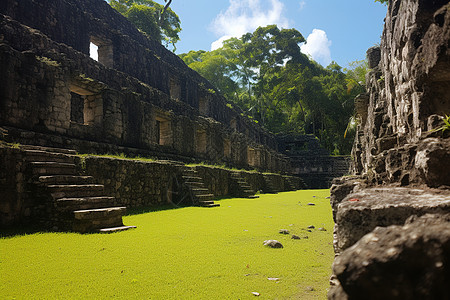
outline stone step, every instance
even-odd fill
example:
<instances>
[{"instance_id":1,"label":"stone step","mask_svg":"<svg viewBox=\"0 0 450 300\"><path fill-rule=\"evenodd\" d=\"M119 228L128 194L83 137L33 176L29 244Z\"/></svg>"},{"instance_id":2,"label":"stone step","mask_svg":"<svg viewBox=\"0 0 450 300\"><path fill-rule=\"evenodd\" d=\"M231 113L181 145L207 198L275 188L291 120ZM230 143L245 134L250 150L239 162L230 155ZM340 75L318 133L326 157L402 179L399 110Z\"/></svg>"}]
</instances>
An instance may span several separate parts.
<instances>
[{"instance_id":1,"label":"stone step","mask_svg":"<svg viewBox=\"0 0 450 300\"><path fill-rule=\"evenodd\" d=\"M185 175L182 176L184 180L189 181L201 181L204 180L200 177L194 176L183 176Z\"/></svg>"},{"instance_id":2,"label":"stone step","mask_svg":"<svg viewBox=\"0 0 450 300\"><path fill-rule=\"evenodd\" d=\"M200 202L199 206L204 207L217 207L221 205L216 203L208 204L203 204Z\"/></svg>"},{"instance_id":3,"label":"stone step","mask_svg":"<svg viewBox=\"0 0 450 300\"><path fill-rule=\"evenodd\" d=\"M197 193L204 193L204 192L208 193L210 191L206 188L192 188L192 190L191 188L192 192Z\"/></svg>"},{"instance_id":4,"label":"stone step","mask_svg":"<svg viewBox=\"0 0 450 300\"><path fill-rule=\"evenodd\" d=\"M106 228L98 229L97 232L102 233L111 233L116 232L123 231L136 228L136 226L122 226L118 227Z\"/></svg>"},{"instance_id":5,"label":"stone step","mask_svg":"<svg viewBox=\"0 0 450 300\"><path fill-rule=\"evenodd\" d=\"M110 207L106 208L91 209L83 210L77 210L73 212L75 220L91 220L100 219L105 217L109 217L113 215L118 215L122 216L126 211L126 207Z\"/></svg>"},{"instance_id":6,"label":"stone step","mask_svg":"<svg viewBox=\"0 0 450 300\"><path fill-rule=\"evenodd\" d=\"M40 150L25 150L26 157L25 155L25 157L26 161L31 162L57 162L73 164L74 162L74 157L71 155L60 153L56 153L48 152Z\"/></svg>"},{"instance_id":7,"label":"stone step","mask_svg":"<svg viewBox=\"0 0 450 300\"><path fill-rule=\"evenodd\" d=\"M32 168L32 171L34 175L76 175L77 172L74 164L55 162L31 162L30 164Z\"/></svg>"},{"instance_id":8,"label":"stone step","mask_svg":"<svg viewBox=\"0 0 450 300\"><path fill-rule=\"evenodd\" d=\"M110 207L108 208L93 209L83 210L78 210L73 212L74 220L72 230L83 233L86 232L97 231L100 229L106 228L123 227L122 215L126 212L126 207Z\"/></svg>"},{"instance_id":9,"label":"stone step","mask_svg":"<svg viewBox=\"0 0 450 300\"><path fill-rule=\"evenodd\" d=\"M184 183L188 184L186 185L195 186L204 186L204 183L199 181L188 181Z\"/></svg>"},{"instance_id":10,"label":"stone step","mask_svg":"<svg viewBox=\"0 0 450 300\"><path fill-rule=\"evenodd\" d=\"M75 150L59 148L55 148L39 146L29 145L21 145L20 148L24 150L35 150L48 152L55 153L61 153L65 154L76 155L77 153Z\"/></svg>"},{"instance_id":11,"label":"stone step","mask_svg":"<svg viewBox=\"0 0 450 300\"><path fill-rule=\"evenodd\" d=\"M66 175L46 175L44 176L39 176L38 181L38 183L45 184L89 184L94 183L94 179L92 176L88 176Z\"/></svg>"},{"instance_id":12,"label":"stone step","mask_svg":"<svg viewBox=\"0 0 450 300\"><path fill-rule=\"evenodd\" d=\"M184 174L194 174L199 173L195 170L191 169L185 169L181 172Z\"/></svg>"},{"instance_id":13,"label":"stone step","mask_svg":"<svg viewBox=\"0 0 450 300\"><path fill-rule=\"evenodd\" d=\"M88 197L66 198L61 198L56 200L57 210L61 212L72 211L77 210L96 209L100 208L109 207L114 204L115 198L113 197L101 196L99 197Z\"/></svg>"},{"instance_id":14,"label":"stone step","mask_svg":"<svg viewBox=\"0 0 450 300\"><path fill-rule=\"evenodd\" d=\"M84 185L48 185L47 188L54 199L66 198L87 197L94 197L103 196L104 190L104 186L97 184L86 184Z\"/></svg>"},{"instance_id":15,"label":"stone step","mask_svg":"<svg viewBox=\"0 0 450 300\"><path fill-rule=\"evenodd\" d=\"M215 202L211 200L207 200L203 201L199 201L199 204L202 205L207 205L214 204Z\"/></svg>"},{"instance_id":16,"label":"stone step","mask_svg":"<svg viewBox=\"0 0 450 300\"><path fill-rule=\"evenodd\" d=\"M195 199L196 198L200 201L208 201L213 199L214 197L214 195L212 194L203 194L199 195L195 195Z\"/></svg>"}]
</instances>

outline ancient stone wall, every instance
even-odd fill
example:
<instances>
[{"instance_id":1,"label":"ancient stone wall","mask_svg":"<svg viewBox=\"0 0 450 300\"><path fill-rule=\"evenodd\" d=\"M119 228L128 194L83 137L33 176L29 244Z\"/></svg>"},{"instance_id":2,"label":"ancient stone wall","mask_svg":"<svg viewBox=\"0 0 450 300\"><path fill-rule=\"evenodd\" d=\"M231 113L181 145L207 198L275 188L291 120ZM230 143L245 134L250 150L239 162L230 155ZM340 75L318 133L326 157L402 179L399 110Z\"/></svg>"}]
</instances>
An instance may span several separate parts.
<instances>
[{"instance_id":1,"label":"ancient stone wall","mask_svg":"<svg viewBox=\"0 0 450 300\"><path fill-rule=\"evenodd\" d=\"M275 150L277 146L274 138L248 119L241 116L240 111L228 107L224 98L214 90L213 86L184 64L182 60L155 41L148 39L141 34L123 17L115 11L103 0L76 1L28 1L3 1L0 5L0 11L18 21L40 31L42 35L35 31L31 34L23 30L12 29L18 24L4 24L2 29L3 37L13 48L22 52L28 50L61 63L65 66L71 65L81 74L107 84L109 88L120 90L125 86L130 92L141 94L142 84L153 87L159 94L149 98L141 96L141 101L149 101L167 111L172 110L176 114L183 113L187 105L178 105L178 109L172 109L173 101L166 101L170 99L189 105L187 111L193 111L197 114L201 110L203 114L227 126L233 125L235 130L242 133L255 143L262 143ZM88 57L90 41L104 47L111 47L112 57L105 62L99 57L99 63L95 63ZM129 75L135 80L129 78L119 79L111 68ZM15 37L26 36L20 40ZM58 53L64 53L62 58ZM200 99L203 103L200 109ZM72 47L67 49L66 45Z\"/></svg>"},{"instance_id":2,"label":"ancient stone wall","mask_svg":"<svg viewBox=\"0 0 450 300\"><path fill-rule=\"evenodd\" d=\"M125 206L130 208L157 207L177 203L177 195L180 191L183 181L182 176L185 165L169 161L148 161L92 156L75 156L75 162L80 174L94 177L96 183L104 185L104 191L107 196L114 197L114 203L108 203L114 206ZM25 151L19 147L0 146L0 189L2 193L0 200L0 227L8 227L18 224L27 224L34 223L37 227L37 221L46 216L48 207L36 191L30 171L29 160ZM193 168L198 172L208 191L217 197L241 196L238 192L233 190L233 183L231 179L231 173L236 172L227 169L200 165ZM239 171L241 175L248 181L254 191L267 191L266 182L263 174L256 172ZM293 190L287 182L292 182L297 190L302 186L299 178L276 174L272 174L277 191Z\"/></svg>"},{"instance_id":3,"label":"ancient stone wall","mask_svg":"<svg viewBox=\"0 0 450 300\"><path fill-rule=\"evenodd\" d=\"M335 180L331 190L331 202L335 223L334 244L337 257L334 262L329 299L359 299L365 297L373 299L448 299L448 290L445 283L449 278L449 265L443 257L448 256L449 235L446 230L450 225L448 215L450 211L450 131L444 131L443 117L450 114L449 72L450 68L450 2L443 0L390 0L380 47L371 48L367 51L370 71L366 76L367 94L358 96L354 104L360 121L353 150L353 171L355 175Z\"/></svg>"},{"instance_id":4,"label":"ancient stone wall","mask_svg":"<svg viewBox=\"0 0 450 300\"><path fill-rule=\"evenodd\" d=\"M37 144L43 145L74 148L80 151L92 152L105 147L80 148L77 142L64 145L56 144L56 140L66 139L69 143L73 140L90 141L83 144L88 145L93 143L108 144L110 152L120 152L120 147L139 149L144 153L166 156L183 160L221 162L241 167L248 167L247 151L243 149L243 145L252 145L259 148L264 156L270 155L270 159L259 163L256 168L275 171L288 171L287 159L269 148L274 145L272 136L264 139L265 145L258 144L255 137L265 133L252 136L241 132L249 132L248 121L235 112L236 129L230 128L228 123L219 122L207 116L202 117L196 108L140 81L136 78L105 66L63 44L58 44L39 32L26 27L4 16L0 16L0 27L2 34L0 61L2 71L0 77L7 84L0 86L0 124L42 134ZM198 86L211 102L207 111L211 112L212 103L226 103L215 93L211 93L199 84ZM18 137L11 134L10 140L26 143L37 142L34 140L26 140L27 133ZM198 150L197 146L199 138L204 140L202 148ZM229 143L226 156L224 146L225 140ZM262 130L257 128L251 132Z\"/></svg>"},{"instance_id":5,"label":"ancient stone wall","mask_svg":"<svg viewBox=\"0 0 450 300\"><path fill-rule=\"evenodd\" d=\"M415 168L422 168L423 163L418 160L417 146L426 138L447 137L448 133L443 135L432 131L444 124L439 120L450 112L449 75L450 61L448 51L448 42L450 38L448 1L390 1L380 48L371 48L368 52L369 66L372 71L367 74L367 96L360 97L357 102L357 112L361 121L353 152L355 157L355 173L368 175L371 183L396 182L405 185L426 183L436 187L448 183L448 172L439 168L435 172L442 172L442 178L447 178L434 183L425 180L421 173L434 171L426 170L416 172ZM446 152L447 146L440 145L441 152ZM445 156L440 158L449 163L449 157Z\"/></svg>"},{"instance_id":6,"label":"ancient stone wall","mask_svg":"<svg viewBox=\"0 0 450 300\"><path fill-rule=\"evenodd\" d=\"M330 156L326 149L321 148L319 141L314 135L299 135L295 136L289 135L278 137L279 147L279 151L289 157L291 162L292 173L302 178L309 188L329 188L333 179L339 177L349 174L350 170L351 160L351 156Z\"/></svg>"},{"instance_id":7,"label":"ancient stone wall","mask_svg":"<svg viewBox=\"0 0 450 300\"><path fill-rule=\"evenodd\" d=\"M0 228L8 226L29 224L31 220L38 220L47 213L45 203L35 194L33 189L28 180L30 174L30 170L24 152L17 147L4 147L0 144L0 189L1 193L0 202Z\"/></svg>"}]
</instances>

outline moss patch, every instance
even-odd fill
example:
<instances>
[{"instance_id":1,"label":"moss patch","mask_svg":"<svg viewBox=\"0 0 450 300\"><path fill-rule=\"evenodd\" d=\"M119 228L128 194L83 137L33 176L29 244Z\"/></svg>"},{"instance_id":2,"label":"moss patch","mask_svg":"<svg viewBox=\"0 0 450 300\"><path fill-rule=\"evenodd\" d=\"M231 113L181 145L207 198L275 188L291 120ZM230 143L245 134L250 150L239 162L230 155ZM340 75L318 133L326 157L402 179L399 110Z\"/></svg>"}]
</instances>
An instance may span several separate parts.
<instances>
[{"instance_id":1,"label":"moss patch","mask_svg":"<svg viewBox=\"0 0 450 300\"><path fill-rule=\"evenodd\" d=\"M0 239L0 299L74 298L175 299L254 299L252 292L259 292L261 299L310 299L325 298L333 255L332 242L332 229L333 225L327 190L302 191L263 195L258 199L227 199L219 201L221 207L213 209L194 207L151 212L123 217L125 224L139 226L133 230L112 234L38 233ZM263 240L277 239L284 245L284 249L273 249L263 246ZM278 233L279 229L287 229L291 233L308 239L294 240L291 236ZM307 231L308 225L314 225L315 229ZM328 231L319 231L321 226ZM314 207L307 203L315 203Z\"/></svg>"}]
</instances>

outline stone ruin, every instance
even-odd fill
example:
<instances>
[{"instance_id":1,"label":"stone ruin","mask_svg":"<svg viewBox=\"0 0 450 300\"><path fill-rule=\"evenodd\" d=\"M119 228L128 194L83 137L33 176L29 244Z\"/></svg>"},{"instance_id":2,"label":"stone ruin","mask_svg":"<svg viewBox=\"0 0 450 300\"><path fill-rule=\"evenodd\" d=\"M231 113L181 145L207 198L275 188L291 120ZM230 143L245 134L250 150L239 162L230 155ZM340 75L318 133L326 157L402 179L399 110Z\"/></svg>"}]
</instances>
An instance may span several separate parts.
<instances>
[{"instance_id":1,"label":"stone ruin","mask_svg":"<svg viewBox=\"0 0 450 300\"><path fill-rule=\"evenodd\" d=\"M210 83L185 65L181 59L157 42L142 35L131 23L102 0L5 0L0 2L0 129L0 226L13 226L17 224L40 224L45 227L85 232L105 228L123 228L122 217L126 207L160 206L170 204L183 205L218 206L212 199L219 196L252 197L256 191L275 192L304 188L303 175L323 177L322 186L335 174L343 175L348 171L323 152L313 163L323 160L322 166L312 167L313 155L309 155L307 161L294 158L279 144L286 144L245 116L243 112L229 104ZM94 154L124 154L128 157L152 157L155 161L130 160L93 156L80 156L79 153ZM201 162L262 172L233 171L214 167L186 165ZM91 59L91 44L98 46L98 60ZM320 180L309 180L312 188L316 184Z\"/></svg>"},{"instance_id":2,"label":"stone ruin","mask_svg":"<svg viewBox=\"0 0 450 300\"><path fill-rule=\"evenodd\" d=\"M445 130L444 118L450 114L450 2L446 0L390 0L380 47L373 47L367 51L370 71L366 77L367 94L358 96L355 103L359 123L353 151L353 176L335 179L331 191L331 202L335 222L334 245L336 254L328 299L450 299L450 291L447 286L450 275L450 130Z\"/></svg>"}]
</instances>

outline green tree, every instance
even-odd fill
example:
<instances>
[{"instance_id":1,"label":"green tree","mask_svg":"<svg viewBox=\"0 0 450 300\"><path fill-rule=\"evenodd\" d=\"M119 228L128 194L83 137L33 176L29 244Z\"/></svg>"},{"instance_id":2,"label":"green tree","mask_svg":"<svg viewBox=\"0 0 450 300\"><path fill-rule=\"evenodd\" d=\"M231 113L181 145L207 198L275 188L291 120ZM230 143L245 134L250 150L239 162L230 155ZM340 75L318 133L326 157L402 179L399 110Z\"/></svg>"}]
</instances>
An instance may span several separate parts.
<instances>
[{"instance_id":1,"label":"green tree","mask_svg":"<svg viewBox=\"0 0 450 300\"><path fill-rule=\"evenodd\" d=\"M299 45L305 41L301 33L294 29L279 29L274 25L258 28L255 32L246 34L239 38L234 38L224 42L223 47L213 51L194 51L179 55L188 65L206 78L222 92L228 100L235 103L249 116L273 133L313 134L319 138L322 145L335 154L350 154L353 139L349 136L344 137L349 119L353 114L353 99L362 89L366 68L364 62L356 63L344 71L335 61L325 68L302 53ZM350 88L350 82L357 84Z\"/></svg>"},{"instance_id":2,"label":"green tree","mask_svg":"<svg viewBox=\"0 0 450 300\"><path fill-rule=\"evenodd\" d=\"M179 41L179 33L181 30L181 23L178 16L169 6L172 0L170 0L165 6L150 0L110 0L109 4L115 9L130 20L138 29L149 37L165 44L167 46L172 45L174 52L176 48L175 44Z\"/></svg>"},{"instance_id":3,"label":"green tree","mask_svg":"<svg viewBox=\"0 0 450 300\"><path fill-rule=\"evenodd\" d=\"M375 2L379 2L383 4L387 5L389 0L375 0Z\"/></svg>"}]
</instances>

